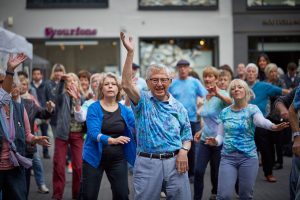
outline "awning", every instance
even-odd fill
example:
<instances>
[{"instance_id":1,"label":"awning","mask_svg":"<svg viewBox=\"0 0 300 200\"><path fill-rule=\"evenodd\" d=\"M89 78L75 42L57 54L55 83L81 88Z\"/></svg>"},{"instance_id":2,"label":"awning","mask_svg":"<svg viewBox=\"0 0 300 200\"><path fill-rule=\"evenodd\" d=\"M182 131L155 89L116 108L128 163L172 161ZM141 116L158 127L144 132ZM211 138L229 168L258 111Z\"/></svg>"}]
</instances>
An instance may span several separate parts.
<instances>
[{"instance_id":1,"label":"awning","mask_svg":"<svg viewBox=\"0 0 300 200\"><path fill-rule=\"evenodd\" d=\"M20 53L24 53L28 58L32 60L33 56L33 48L31 43L30 43L23 37L7 30L0 27L0 52L13 53L13 54Z\"/></svg>"}]
</instances>

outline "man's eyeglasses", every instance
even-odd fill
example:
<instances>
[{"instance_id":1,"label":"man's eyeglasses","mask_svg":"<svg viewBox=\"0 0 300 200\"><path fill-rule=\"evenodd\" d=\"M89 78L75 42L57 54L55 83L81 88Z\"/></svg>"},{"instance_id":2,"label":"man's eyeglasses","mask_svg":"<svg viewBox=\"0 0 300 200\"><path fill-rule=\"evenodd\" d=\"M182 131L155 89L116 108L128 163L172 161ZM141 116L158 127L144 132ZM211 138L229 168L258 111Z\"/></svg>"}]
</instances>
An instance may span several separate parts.
<instances>
[{"instance_id":1,"label":"man's eyeglasses","mask_svg":"<svg viewBox=\"0 0 300 200\"><path fill-rule=\"evenodd\" d=\"M151 78L149 79L153 85L154 83L155 85L159 83L159 81L163 84L165 84L169 82L170 80L170 78Z\"/></svg>"}]
</instances>

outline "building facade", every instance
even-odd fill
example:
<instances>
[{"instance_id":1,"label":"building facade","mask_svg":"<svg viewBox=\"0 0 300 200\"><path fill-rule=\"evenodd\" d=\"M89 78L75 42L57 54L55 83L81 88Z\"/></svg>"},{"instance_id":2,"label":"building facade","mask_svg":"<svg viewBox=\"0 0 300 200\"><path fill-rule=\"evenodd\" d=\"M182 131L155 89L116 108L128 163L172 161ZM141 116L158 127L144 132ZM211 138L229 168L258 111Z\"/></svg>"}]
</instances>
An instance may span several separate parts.
<instances>
[{"instance_id":1,"label":"building facade","mask_svg":"<svg viewBox=\"0 0 300 200\"><path fill-rule=\"evenodd\" d=\"M246 63L251 62L255 63L260 53L266 53L269 57L271 62L275 63L280 67L285 70L288 63L291 62L296 62L300 67L300 2L296 0L233 0L232 4L233 8L233 21L234 43L234 63L235 67L238 63L242 62Z\"/></svg>"},{"instance_id":2,"label":"building facade","mask_svg":"<svg viewBox=\"0 0 300 200\"><path fill-rule=\"evenodd\" d=\"M232 1L204 0L183 1L175 0L168 1L154 0L128 0L124 1L110 0L93 0L89 1L77 0L62 0L60 4L53 0L11 0L0 2L0 21L5 21L9 18L13 17L13 25L7 27L7 29L25 37L33 44L34 58L34 65L41 63L49 68L55 63L59 62L65 65L68 71L77 72L83 68L93 72L110 71L120 72L122 62L125 58L125 49L120 47L119 32L123 31L132 36L135 42L136 53L134 58L136 63L141 64L143 73L149 64L154 61L163 63L169 66L174 66L177 61L182 58L188 59L198 73L207 65L218 66L224 64L233 65L233 38Z\"/></svg>"}]
</instances>

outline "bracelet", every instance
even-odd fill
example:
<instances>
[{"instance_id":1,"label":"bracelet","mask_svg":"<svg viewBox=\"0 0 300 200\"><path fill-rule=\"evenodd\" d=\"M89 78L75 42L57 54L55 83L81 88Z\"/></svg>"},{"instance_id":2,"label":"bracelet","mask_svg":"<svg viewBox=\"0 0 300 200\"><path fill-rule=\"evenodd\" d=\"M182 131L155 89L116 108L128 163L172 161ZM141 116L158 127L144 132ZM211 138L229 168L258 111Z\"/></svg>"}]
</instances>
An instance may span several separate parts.
<instances>
[{"instance_id":1,"label":"bracelet","mask_svg":"<svg viewBox=\"0 0 300 200\"><path fill-rule=\"evenodd\" d=\"M300 136L300 131L296 131L298 132L293 132L293 139L295 139L295 137Z\"/></svg>"},{"instance_id":2,"label":"bracelet","mask_svg":"<svg viewBox=\"0 0 300 200\"><path fill-rule=\"evenodd\" d=\"M183 146L180 148L188 152L190 149L186 147Z\"/></svg>"},{"instance_id":3,"label":"bracelet","mask_svg":"<svg viewBox=\"0 0 300 200\"><path fill-rule=\"evenodd\" d=\"M11 71L6 70L6 75L14 76L14 72L9 72Z\"/></svg>"}]
</instances>

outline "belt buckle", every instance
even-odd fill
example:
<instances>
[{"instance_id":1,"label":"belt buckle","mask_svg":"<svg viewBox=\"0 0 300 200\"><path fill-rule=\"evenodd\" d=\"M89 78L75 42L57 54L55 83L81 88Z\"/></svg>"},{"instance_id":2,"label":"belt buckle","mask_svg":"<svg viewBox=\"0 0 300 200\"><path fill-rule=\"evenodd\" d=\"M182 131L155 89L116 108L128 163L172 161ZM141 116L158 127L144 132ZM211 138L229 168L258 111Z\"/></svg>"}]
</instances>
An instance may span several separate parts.
<instances>
[{"instance_id":1,"label":"belt buckle","mask_svg":"<svg viewBox=\"0 0 300 200\"><path fill-rule=\"evenodd\" d=\"M159 159L162 160L162 155L164 154L159 154Z\"/></svg>"}]
</instances>

